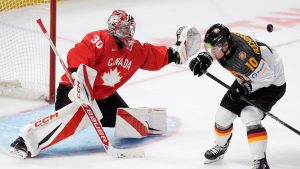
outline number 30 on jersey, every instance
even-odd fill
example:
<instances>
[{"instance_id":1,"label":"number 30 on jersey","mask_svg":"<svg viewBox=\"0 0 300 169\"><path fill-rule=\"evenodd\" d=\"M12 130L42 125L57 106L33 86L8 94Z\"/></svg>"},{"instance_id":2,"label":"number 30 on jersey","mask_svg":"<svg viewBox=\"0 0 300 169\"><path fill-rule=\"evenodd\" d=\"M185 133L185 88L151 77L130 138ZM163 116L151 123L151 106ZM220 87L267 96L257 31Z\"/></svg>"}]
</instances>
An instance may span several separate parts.
<instances>
[{"instance_id":1,"label":"number 30 on jersey","mask_svg":"<svg viewBox=\"0 0 300 169\"><path fill-rule=\"evenodd\" d=\"M103 43L99 36L96 35L91 39L91 43L95 44L96 48L102 48L103 44Z\"/></svg>"}]
</instances>

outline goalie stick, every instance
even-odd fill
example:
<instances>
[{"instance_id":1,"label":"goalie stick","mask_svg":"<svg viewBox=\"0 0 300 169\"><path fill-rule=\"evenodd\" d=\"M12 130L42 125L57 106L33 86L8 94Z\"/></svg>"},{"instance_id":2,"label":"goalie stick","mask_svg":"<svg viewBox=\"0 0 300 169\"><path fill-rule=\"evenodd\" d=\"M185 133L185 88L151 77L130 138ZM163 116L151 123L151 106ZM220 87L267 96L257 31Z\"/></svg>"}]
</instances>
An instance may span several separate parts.
<instances>
[{"instance_id":1,"label":"goalie stick","mask_svg":"<svg viewBox=\"0 0 300 169\"><path fill-rule=\"evenodd\" d=\"M256 107L261 110L264 114L269 116L281 124L294 132L299 135L300 135L300 131L294 128L277 117L271 113L261 106L257 104L245 96L244 95L240 95L241 99L245 101L251 105ZM232 90L229 85L228 85L213 75L206 71L202 72L212 79L223 86L229 90L231 90L232 92L236 92Z\"/></svg>"},{"instance_id":2,"label":"goalie stick","mask_svg":"<svg viewBox=\"0 0 300 169\"><path fill-rule=\"evenodd\" d=\"M100 139L103 146L108 154L111 155L116 158L125 158L140 157L144 157L145 155L144 150L142 149L118 149L113 147L110 142L99 120L96 116L91 106L87 105L86 105L81 106L81 107L89 118L91 123L96 131L97 134ZM52 49L59 61L72 85L74 85L74 82L70 72L66 66L64 62L58 52L46 29L43 24L41 19L38 19L37 22L44 35L47 39ZM97 104L94 99L94 104Z\"/></svg>"}]
</instances>

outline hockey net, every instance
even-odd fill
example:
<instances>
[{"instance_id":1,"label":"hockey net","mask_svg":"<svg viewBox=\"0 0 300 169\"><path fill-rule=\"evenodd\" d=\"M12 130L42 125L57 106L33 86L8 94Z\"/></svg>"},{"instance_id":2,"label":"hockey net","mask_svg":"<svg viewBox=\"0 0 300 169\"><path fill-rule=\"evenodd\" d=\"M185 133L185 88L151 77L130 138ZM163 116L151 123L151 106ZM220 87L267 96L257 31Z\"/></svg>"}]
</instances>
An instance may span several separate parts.
<instances>
[{"instance_id":1,"label":"hockey net","mask_svg":"<svg viewBox=\"0 0 300 169\"><path fill-rule=\"evenodd\" d=\"M43 99L52 102L54 98L55 78L51 80L55 75L55 66L50 56L50 48L48 43L42 35L36 22L36 19L42 18L46 27L50 30L50 28L55 22L55 17L56 9L53 13L53 0L2 0L0 3L0 47L0 96L6 96L27 99ZM52 29L51 33L55 35L55 29Z\"/></svg>"}]
</instances>

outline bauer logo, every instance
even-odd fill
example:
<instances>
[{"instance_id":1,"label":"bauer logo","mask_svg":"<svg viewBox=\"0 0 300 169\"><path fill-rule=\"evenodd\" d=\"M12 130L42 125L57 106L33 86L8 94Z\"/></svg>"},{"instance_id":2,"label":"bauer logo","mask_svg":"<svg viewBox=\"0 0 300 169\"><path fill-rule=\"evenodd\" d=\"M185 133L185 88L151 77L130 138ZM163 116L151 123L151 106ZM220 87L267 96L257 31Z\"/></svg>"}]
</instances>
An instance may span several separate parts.
<instances>
[{"instance_id":1,"label":"bauer logo","mask_svg":"<svg viewBox=\"0 0 300 169\"><path fill-rule=\"evenodd\" d=\"M108 145L108 140L106 135L103 130L102 125L101 127L100 121L97 120L97 118L94 113L90 106L86 106L88 107L84 107L84 108L90 119L92 123L92 124L96 130L98 135L102 141L102 143L106 145L107 147Z\"/></svg>"},{"instance_id":2,"label":"bauer logo","mask_svg":"<svg viewBox=\"0 0 300 169\"><path fill-rule=\"evenodd\" d=\"M51 121L56 118L58 118L58 112L55 112L55 113L45 117L39 120L38 120L34 123L35 127L38 127L43 125L49 122L50 121Z\"/></svg>"}]
</instances>

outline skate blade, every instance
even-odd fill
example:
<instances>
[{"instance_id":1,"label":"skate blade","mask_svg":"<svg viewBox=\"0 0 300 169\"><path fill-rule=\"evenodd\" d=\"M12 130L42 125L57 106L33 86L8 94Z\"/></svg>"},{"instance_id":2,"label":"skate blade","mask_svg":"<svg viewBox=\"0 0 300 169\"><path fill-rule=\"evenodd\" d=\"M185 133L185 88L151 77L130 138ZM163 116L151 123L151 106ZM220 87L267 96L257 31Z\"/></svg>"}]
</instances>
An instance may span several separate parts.
<instances>
[{"instance_id":1,"label":"skate blade","mask_svg":"<svg viewBox=\"0 0 300 169\"><path fill-rule=\"evenodd\" d=\"M9 151L9 155L15 158L22 159L28 158L27 157L27 153L23 151L15 149L16 148L11 148Z\"/></svg>"},{"instance_id":2,"label":"skate blade","mask_svg":"<svg viewBox=\"0 0 300 169\"><path fill-rule=\"evenodd\" d=\"M222 155L217 158L213 160L205 159L204 164L208 164L213 163L219 161L221 161L224 157L224 155Z\"/></svg>"}]
</instances>

